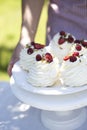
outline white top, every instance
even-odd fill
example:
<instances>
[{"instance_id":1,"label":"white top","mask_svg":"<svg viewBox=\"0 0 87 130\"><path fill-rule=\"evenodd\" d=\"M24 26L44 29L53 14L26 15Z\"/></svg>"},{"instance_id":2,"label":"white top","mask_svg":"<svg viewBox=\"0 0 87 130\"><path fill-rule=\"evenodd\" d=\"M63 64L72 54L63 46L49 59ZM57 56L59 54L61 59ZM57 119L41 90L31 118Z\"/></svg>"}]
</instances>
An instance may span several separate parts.
<instances>
[{"instance_id":1,"label":"white top","mask_svg":"<svg viewBox=\"0 0 87 130\"><path fill-rule=\"evenodd\" d=\"M47 42L48 44L50 40L51 40L54 35L55 34L62 30L64 30L64 31L72 34L78 39L87 39L87 0L50 0L50 2L48 11L48 15L47 32Z\"/></svg>"}]
</instances>

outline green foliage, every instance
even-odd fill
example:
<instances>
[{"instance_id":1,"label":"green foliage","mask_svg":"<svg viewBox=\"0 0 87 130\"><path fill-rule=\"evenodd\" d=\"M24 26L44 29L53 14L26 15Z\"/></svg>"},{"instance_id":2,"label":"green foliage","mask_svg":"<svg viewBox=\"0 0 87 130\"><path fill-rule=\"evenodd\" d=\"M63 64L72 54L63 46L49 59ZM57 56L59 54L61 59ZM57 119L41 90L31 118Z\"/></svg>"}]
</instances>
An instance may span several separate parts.
<instances>
[{"instance_id":1,"label":"green foliage","mask_svg":"<svg viewBox=\"0 0 87 130\"><path fill-rule=\"evenodd\" d=\"M21 23L21 0L0 0L0 80L7 80L9 79L7 73L7 67L13 51L19 39ZM37 41L41 43L45 43L45 35L46 31L45 29L46 25L47 13L47 8L46 4L47 0L45 0L45 4L43 8L41 18L39 24L38 30L36 36L35 41Z\"/></svg>"},{"instance_id":2,"label":"green foliage","mask_svg":"<svg viewBox=\"0 0 87 130\"><path fill-rule=\"evenodd\" d=\"M13 0L0 0L0 80L8 80L9 78L7 74L7 67L12 54L13 50L16 45L19 38L20 31L21 19L21 0L11 1Z\"/></svg>"}]
</instances>

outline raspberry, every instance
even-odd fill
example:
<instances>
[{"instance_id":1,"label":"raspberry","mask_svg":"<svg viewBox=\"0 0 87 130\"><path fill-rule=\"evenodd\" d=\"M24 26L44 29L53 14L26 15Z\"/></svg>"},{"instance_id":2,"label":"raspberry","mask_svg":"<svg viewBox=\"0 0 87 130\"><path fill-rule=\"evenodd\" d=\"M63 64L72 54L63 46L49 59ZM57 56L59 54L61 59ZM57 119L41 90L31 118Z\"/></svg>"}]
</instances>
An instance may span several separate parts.
<instances>
[{"instance_id":1,"label":"raspberry","mask_svg":"<svg viewBox=\"0 0 87 130\"><path fill-rule=\"evenodd\" d=\"M38 61L42 60L42 58L40 54L37 54L36 57L36 61Z\"/></svg>"},{"instance_id":2,"label":"raspberry","mask_svg":"<svg viewBox=\"0 0 87 130\"><path fill-rule=\"evenodd\" d=\"M67 61L70 57L71 56L66 56L62 59L65 61Z\"/></svg>"},{"instance_id":3,"label":"raspberry","mask_svg":"<svg viewBox=\"0 0 87 130\"><path fill-rule=\"evenodd\" d=\"M75 43L79 43L80 45L81 41L82 40L77 40L77 39L73 42Z\"/></svg>"},{"instance_id":4,"label":"raspberry","mask_svg":"<svg viewBox=\"0 0 87 130\"><path fill-rule=\"evenodd\" d=\"M79 52L75 52L74 51L73 56L79 56Z\"/></svg>"},{"instance_id":5,"label":"raspberry","mask_svg":"<svg viewBox=\"0 0 87 130\"><path fill-rule=\"evenodd\" d=\"M50 53L46 53L44 57L45 60L50 63L53 61L53 58L51 54Z\"/></svg>"},{"instance_id":6,"label":"raspberry","mask_svg":"<svg viewBox=\"0 0 87 130\"><path fill-rule=\"evenodd\" d=\"M27 54L29 54L29 55L33 53L34 52L32 48L28 48L27 50Z\"/></svg>"},{"instance_id":7,"label":"raspberry","mask_svg":"<svg viewBox=\"0 0 87 130\"><path fill-rule=\"evenodd\" d=\"M32 40L31 45L33 45L34 47L35 43L34 40L33 42Z\"/></svg>"},{"instance_id":8,"label":"raspberry","mask_svg":"<svg viewBox=\"0 0 87 130\"><path fill-rule=\"evenodd\" d=\"M61 37L60 37L58 41L59 46L60 45L64 43L66 41L65 38Z\"/></svg>"},{"instance_id":9,"label":"raspberry","mask_svg":"<svg viewBox=\"0 0 87 130\"><path fill-rule=\"evenodd\" d=\"M34 45L34 49L41 49L45 47L45 45L42 45L38 43L35 43Z\"/></svg>"},{"instance_id":10,"label":"raspberry","mask_svg":"<svg viewBox=\"0 0 87 130\"><path fill-rule=\"evenodd\" d=\"M60 34L62 36L66 36L66 33L63 31L61 31Z\"/></svg>"},{"instance_id":11,"label":"raspberry","mask_svg":"<svg viewBox=\"0 0 87 130\"><path fill-rule=\"evenodd\" d=\"M84 47L87 47L87 42L83 41L82 44Z\"/></svg>"},{"instance_id":12,"label":"raspberry","mask_svg":"<svg viewBox=\"0 0 87 130\"><path fill-rule=\"evenodd\" d=\"M77 60L76 56L70 56L70 62L75 62Z\"/></svg>"},{"instance_id":13,"label":"raspberry","mask_svg":"<svg viewBox=\"0 0 87 130\"><path fill-rule=\"evenodd\" d=\"M77 51L80 51L82 49L81 45L77 44L76 43L76 47L75 47Z\"/></svg>"},{"instance_id":14,"label":"raspberry","mask_svg":"<svg viewBox=\"0 0 87 130\"><path fill-rule=\"evenodd\" d=\"M74 42L74 39L70 34L67 39L68 42L70 43Z\"/></svg>"}]
</instances>

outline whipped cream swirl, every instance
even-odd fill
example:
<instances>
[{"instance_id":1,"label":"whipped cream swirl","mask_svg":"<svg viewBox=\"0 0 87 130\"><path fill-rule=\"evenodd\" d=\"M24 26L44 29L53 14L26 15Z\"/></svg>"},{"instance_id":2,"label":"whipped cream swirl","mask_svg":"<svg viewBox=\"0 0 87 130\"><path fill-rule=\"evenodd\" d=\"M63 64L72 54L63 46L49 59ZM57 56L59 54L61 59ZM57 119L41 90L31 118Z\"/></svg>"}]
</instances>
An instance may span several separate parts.
<instances>
[{"instance_id":1,"label":"whipped cream swirl","mask_svg":"<svg viewBox=\"0 0 87 130\"><path fill-rule=\"evenodd\" d=\"M63 85L68 86L75 86L73 87L81 86L87 84L87 61L85 56L81 56L80 58L76 58L78 59L74 62L70 62L69 60L63 62L61 68L60 69L61 77L61 81Z\"/></svg>"},{"instance_id":2,"label":"whipped cream swirl","mask_svg":"<svg viewBox=\"0 0 87 130\"><path fill-rule=\"evenodd\" d=\"M53 58L53 61L50 63L49 63L45 61L40 60L42 61L35 61L35 62L31 68L29 74L28 72L28 77L27 78L28 82L34 86L39 87L45 87L54 85L57 80L58 80L59 74L59 66L58 59L57 58Z\"/></svg>"},{"instance_id":3,"label":"whipped cream swirl","mask_svg":"<svg viewBox=\"0 0 87 130\"><path fill-rule=\"evenodd\" d=\"M27 52L27 48L26 48L22 49L22 51L20 53L20 59L19 63L21 67L25 70L29 71L31 67L34 63L35 62L35 58L38 53L41 54L45 53L47 51L46 48L45 48L38 50L34 51L33 53L29 55Z\"/></svg>"},{"instance_id":4,"label":"whipped cream swirl","mask_svg":"<svg viewBox=\"0 0 87 130\"><path fill-rule=\"evenodd\" d=\"M58 41L60 37L60 34L59 33L55 35L51 41L49 45L49 49L52 54L53 52L53 56L54 55L58 58L60 63L62 63L64 56L66 56L69 52L73 44L74 43L70 43L66 41L62 44L58 44ZM67 37L71 34L67 33L66 38L69 38ZM74 38L74 37L73 36L73 38Z\"/></svg>"}]
</instances>

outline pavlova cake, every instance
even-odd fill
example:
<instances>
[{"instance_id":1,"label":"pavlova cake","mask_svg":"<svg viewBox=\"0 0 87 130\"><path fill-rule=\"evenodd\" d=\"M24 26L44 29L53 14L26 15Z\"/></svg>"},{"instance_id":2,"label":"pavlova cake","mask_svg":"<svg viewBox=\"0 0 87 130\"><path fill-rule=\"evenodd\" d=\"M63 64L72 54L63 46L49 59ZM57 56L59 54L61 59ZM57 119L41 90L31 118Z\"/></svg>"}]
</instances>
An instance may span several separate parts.
<instances>
[{"instance_id":1,"label":"pavlova cake","mask_svg":"<svg viewBox=\"0 0 87 130\"><path fill-rule=\"evenodd\" d=\"M85 40L78 40L72 35L63 31L61 31L55 35L47 47L38 43L32 42L31 43L26 45L26 48L22 49L22 50L20 53L20 57L19 64L21 68L25 71L27 71L27 77L26 79L28 83L34 86L39 87L55 86L55 84L67 87L68 86L79 86L86 85L87 83L87 41Z\"/></svg>"},{"instance_id":2,"label":"pavlova cake","mask_svg":"<svg viewBox=\"0 0 87 130\"><path fill-rule=\"evenodd\" d=\"M63 59L63 57L69 53L69 51L74 43L74 41L75 37L69 33L67 33L63 31L62 31L58 33L54 36L49 45L49 51L53 54L58 58L60 63L62 63Z\"/></svg>"},{"instance_id":3,"label":"pavlova cake","mask_svg":"<svg viewBox=\"0 0 87 130\"><path fill-rule=\"evenodd\" d=\"M57 80L58 82L59 72L59 62L58 58L54 56L50 53L48 51L47 47L43 46L45 45L41 45L37 43L32 42L34 43L32 45L32 43L28 45L28 43L26 47L27 48L22 49L22 51L20 53L20 59L19 63L20 67L22 67L23 70L27 71L27 79L28 83L32 84L34 86L43 87L50 86L54 85Z\"/></svg>"},{"instance_id":4,"label":"pavlova cake","mask_svg":"<svg viewBox=\"0 0 87 130\"><path fill-rule=\"evenodd\" d=\"M29 70L33 64L35 56L37 55L37 51L39 50L39 53L42 54L44 53L42 52L46 52L46 49L43 49L45 46L38 43L31 42L31 43L25 45L27 46L23 49L22 50L20 53L20 62L19 62L21 67L25 70L29 71Z\"/></svg>"},{"instance_id":5,"label":"pavlova cake","mask_svg":"<svg viewBox=\"0 0 87 130\"><path fill-rule=\"evenodd\" d=\"M64 60L60 68L60 73L61 71L60 75L61 73L60 79L61 77L61 83L66 86L76 86L74 87L78 86L82 86L87 84L87 57L83 56L85 55L80 55L80 53L78 52L73 52L72 55L65 56L64 59Z\"/></svg>"}]
</instances>

